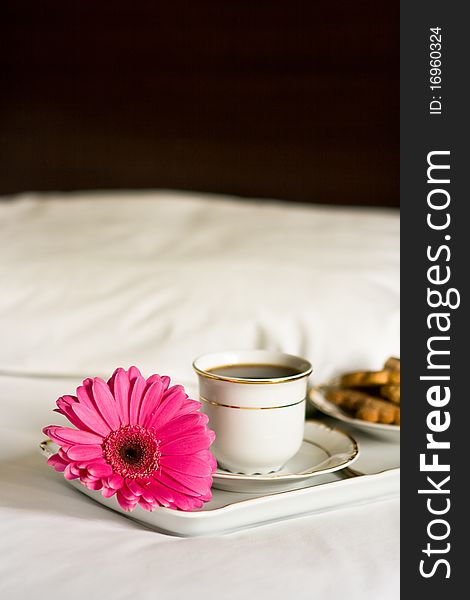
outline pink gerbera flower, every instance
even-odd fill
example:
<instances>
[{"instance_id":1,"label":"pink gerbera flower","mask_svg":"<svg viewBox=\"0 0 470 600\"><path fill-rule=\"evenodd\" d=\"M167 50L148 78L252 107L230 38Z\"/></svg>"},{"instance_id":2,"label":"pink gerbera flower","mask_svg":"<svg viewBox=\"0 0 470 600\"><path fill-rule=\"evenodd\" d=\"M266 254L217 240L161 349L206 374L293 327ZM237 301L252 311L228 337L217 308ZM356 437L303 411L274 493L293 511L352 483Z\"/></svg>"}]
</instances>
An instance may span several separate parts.
<instances>
[{"instance_id":1,"label":"pink gerbera flower","mask_svg":"<svg viewBox=\"0 0 470 600\"><path fill-rule=\"evenodd\" d=\"M198 508L211 498L212 475L216 468L216 461L209 448L215 437L214 432L207 427L207 416L199 412L200 403L189 399L181 385L169 387L170 377L153 375L146 380L135 366L126 371L118 368L107 383L100 378L86 379L77 389L77 396L63 396L58 399L56 412L63 413L76 428L55 426L44 427L44 433L60 446L59 452L49 458L48 464L58 471L63 472L66 479L78 479L90 490L99 490L106 499L116 494L120 507L129 512L138 505L147 510L153 510L158 506L187 510Z\"/></svg>"}]
</instances>

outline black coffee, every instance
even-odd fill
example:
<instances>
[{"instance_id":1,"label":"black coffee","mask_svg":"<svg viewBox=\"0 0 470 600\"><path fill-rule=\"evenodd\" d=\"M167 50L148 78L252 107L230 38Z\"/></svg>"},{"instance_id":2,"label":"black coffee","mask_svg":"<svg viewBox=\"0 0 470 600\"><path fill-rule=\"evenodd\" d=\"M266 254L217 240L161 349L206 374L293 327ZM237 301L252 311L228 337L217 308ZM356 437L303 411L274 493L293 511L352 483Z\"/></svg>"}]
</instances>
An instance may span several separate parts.
<instances>
[{"instance_id":1,"label":"black coffee","mask_svg":"<svg viewBox=\"0 0 470 600\"><path fill-rule=\"evenodd\" d=\"M213 374L231 378L238 378L254 380L263 379L283 378L298 375L301 373L299 370L286 366L267 364L236 364L234 365L225 365L208 369L208 372Z\"/></svg>"}]
</instances>

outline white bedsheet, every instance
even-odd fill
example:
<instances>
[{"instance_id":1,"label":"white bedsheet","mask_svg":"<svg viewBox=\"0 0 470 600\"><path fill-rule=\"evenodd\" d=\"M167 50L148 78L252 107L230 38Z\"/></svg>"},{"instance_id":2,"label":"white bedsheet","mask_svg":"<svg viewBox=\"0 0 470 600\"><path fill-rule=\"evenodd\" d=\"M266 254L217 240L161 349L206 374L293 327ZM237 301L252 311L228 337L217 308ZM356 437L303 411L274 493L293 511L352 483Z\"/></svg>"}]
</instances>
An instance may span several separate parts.
<instances>
[{"instance_id":1,"label":"white bedsheet","mask_svg":"<svg viewBox=\"0 0 470 600\"><path fill-rule=\"evenodd\" d=\"M28 195L0 204L0 395L2 452L0 456L0 592L1 598L182 598L188 593L194 598L240 598L249 593L268 598L373 599L398 598L398 503L392 500L331 512L214 538L183 540L148 531L78 495L44 464L36 449L42 426L56 420L51 412L58 394L72 393L81 375L108 374L114 367L138 364L146 375L153 372L170 373L177 381L194 382L190 361L200 353L230 348L273 348L303 355L313 362L316 382L349 368L378 367L387 356L399 353L399 295L398 215L397 211L305 207L177 193L137 193L77 194L65 200L63 195ZM50 375L71 375L60 381Z\"/></svg>"}]
</instances>

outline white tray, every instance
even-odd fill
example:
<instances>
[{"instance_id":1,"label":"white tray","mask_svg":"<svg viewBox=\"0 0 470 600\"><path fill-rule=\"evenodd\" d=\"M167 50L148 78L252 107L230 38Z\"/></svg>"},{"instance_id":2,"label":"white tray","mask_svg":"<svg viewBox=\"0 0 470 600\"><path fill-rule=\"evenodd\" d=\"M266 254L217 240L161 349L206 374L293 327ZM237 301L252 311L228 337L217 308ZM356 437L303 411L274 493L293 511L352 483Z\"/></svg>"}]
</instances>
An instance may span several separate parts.
<instances>
[{"instance_id":1,"label":"white tray","mask_svg":"<svg viewBox=\"0 0 470 600\"><path fill-rule=\"evenodd\" d=\"M318 476L309 487L265 495L237 492L231 492L213 489L213 499L199 511L185 512L162 508L157 509L151 513L137 507L131 514L123 512L115 497L105 500L99 492L92 491L76 481L64 481L103 505L160 532L182 537L205 536L230 532L271 522L379 500L399 495L399 444L379 438L346 425L341 424L359 443L361 454L354 467L330 474ZM337 423L330 419L324 420L337 428Z\"/></svg>"}]
</instances>

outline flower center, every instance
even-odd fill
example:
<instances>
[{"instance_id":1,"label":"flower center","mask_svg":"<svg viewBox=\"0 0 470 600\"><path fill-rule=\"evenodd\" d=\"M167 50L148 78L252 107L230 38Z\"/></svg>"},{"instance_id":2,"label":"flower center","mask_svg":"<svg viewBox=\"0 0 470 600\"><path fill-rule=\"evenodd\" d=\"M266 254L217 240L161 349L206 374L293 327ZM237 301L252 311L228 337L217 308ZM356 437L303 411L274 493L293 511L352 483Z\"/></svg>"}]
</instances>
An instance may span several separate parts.
<instances>
[{"instance_id":1,"label":"flower center","mask_svg":"<svg viewBox=\"0 0 470 600\"><path fill-rule=\"evenodd\" d=\"M124 477L133 478L147 477L153 474L159 467L160 452L159 447L160 443L155 434L152 430L146 429L138 425L126 425L112 432L104 439L103 446L103 452L105 460L111 465L115 473L119 474Z\"/></svg>"}]
</instances>

